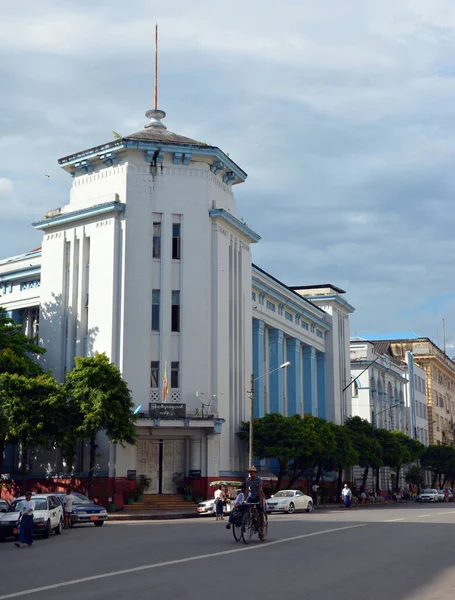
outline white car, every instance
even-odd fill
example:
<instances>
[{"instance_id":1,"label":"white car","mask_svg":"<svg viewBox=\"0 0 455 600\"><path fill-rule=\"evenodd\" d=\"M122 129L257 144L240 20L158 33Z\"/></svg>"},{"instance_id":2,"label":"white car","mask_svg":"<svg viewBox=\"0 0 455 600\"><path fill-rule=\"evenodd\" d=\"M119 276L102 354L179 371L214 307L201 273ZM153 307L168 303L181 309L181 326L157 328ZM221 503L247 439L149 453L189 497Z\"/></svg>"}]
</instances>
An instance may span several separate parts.
<instances>
[{"instance_id":1,"label":"white car","mask_svg":"<svg viewBox=\"0 0 455 600\"><path fill-rule=\"evenodd\" d=\"M34 520L34 535L42 535L47 539L53 530L56 535L62 532L64 519L62 506L58 498L52 494L38 494L31 497L35 503ZM18 534L18 522L21 506L25 501L25 497L20 497L12 501L9 511L0 515L0 539L4 539Z\"/></svg>"},{"instance_id":2,"label":"white car","mask_svg":"<svg viewBox=\"0 0 455 600\"><path fill-rule=\"evenodd\" d=\"M213 498L202 502L198 504L197 513L201 516L215 515L215 501ZM227 514L230 513L231 508L228 502L223 508L223 514Z\"/></svg>"},{"instance_id":3,"label":"white car","mask_svg":"<svg viewBox=\"0 0 455 600\"><path fill-rule=\"evenodd\" d=\"M309 513L313 512L313 502L311 497L304 494L298 490L281 490L266 501L266 509L267 513L276 512L284 512L291 514L299 510L304 510Z\"/></svg>"},{"instance_id":4,"label":"white car","mask_svg":"<svg viewBox=\"0 0 455 600\"><path fill-rule=\"evenodd\" d=\"M417 501L422 502L437 502L439 501L438 492L436 489L424 489L417 498Z\"/></svg>"}]
</instances>

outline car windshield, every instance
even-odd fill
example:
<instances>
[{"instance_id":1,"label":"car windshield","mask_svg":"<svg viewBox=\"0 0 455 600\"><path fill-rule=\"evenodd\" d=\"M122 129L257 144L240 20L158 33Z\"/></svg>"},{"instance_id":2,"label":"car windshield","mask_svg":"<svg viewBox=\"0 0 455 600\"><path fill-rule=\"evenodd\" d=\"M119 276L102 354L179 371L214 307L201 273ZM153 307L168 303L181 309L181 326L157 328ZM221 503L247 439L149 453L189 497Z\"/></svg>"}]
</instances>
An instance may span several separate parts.
<instances>
[{"instance_id":1,"label":"car windshield","mask_svg":"<svg viewBox=\"0 0 455 600\"><path fill-rule=\"evenodd\" d=\"M426 489L421 493L426 494L434 494L434 490L432 489Z\"/></svg>"},{"instance_id":2,"label":"car windshield","mask_svg":"<svg viewBox=\"0 0 455 600\"><path fill-rule=\"evenodd\" d=\"M12 512L20 512L23 506L26 501L24 499L20 499L13 502L10 508L11 513ZM46 499L42 498L36 499L31 498L34 500L35 504L35 510L47 510L47 503Z\"/></svg>"},{"instance_id":3,"label":"car windshield","mask_svg":"<svg viewBox=\"0 0 455 600\"><path fill-rule=\"evenodd\" d=\"M73 493L74 499L75 497L74 504L77 505L88 504L92 504L92 502L89 498L82 494L78 493Z\"/></svg>"},{"instance_id":4,"label":"car windshield","mask_svg":"<svg viewBox=\"0 0 455 600\"><path fill-rule=\"evenodd\" d=\"M290 491L280 491L274 495L275 499L277 497L284 497L289 498L294 496L294 492Z\"/></svg>"}]
</instances>

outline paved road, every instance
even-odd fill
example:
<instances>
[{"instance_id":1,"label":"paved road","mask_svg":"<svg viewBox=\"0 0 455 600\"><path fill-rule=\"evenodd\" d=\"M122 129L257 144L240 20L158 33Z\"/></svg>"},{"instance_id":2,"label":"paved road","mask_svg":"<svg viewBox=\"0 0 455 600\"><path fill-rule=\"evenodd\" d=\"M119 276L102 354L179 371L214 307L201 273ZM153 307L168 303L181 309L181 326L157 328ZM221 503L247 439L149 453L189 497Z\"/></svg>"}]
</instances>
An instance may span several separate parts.
<instances>
[{"instance_id":1,"label":"paved road","mask_svg":"<svg viewBox=\"0 0 455 600\"><path fill-rule=\"evenodd\" d=\"M236 543L222 523L209 519L196 519L168 522L151 522L107 523L103 528L79 527L47 540L37 540L32 548L17 549L9 541L0 545L0 599L17 598L40 600L112 599L143 600L166 598L231 600L236 594L254 600L300 600L307 598L322 600L335 597L339 600L382 600L386 599L427 600L446 599L455 589L455 504L360 509L349 511L318 511L312 514L271 516L268 541L264 543L255 540L248 546Z\"/></svg>"}]
</instances>

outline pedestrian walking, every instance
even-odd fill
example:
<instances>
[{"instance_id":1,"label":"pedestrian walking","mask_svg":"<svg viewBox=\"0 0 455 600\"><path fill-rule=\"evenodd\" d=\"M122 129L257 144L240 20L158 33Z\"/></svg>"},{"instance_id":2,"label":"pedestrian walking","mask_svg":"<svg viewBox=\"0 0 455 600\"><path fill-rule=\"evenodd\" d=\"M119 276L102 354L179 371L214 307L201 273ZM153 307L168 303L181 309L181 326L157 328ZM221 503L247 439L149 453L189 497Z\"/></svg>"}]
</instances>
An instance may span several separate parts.
<instances>
[{"instance_id":1,"label":"pedestrian walking","mask_svg":"<svg viewBox=\"0 0 455 600\"><path fill-rule=\"evenodd\" d=\"M343 489L342 492L343 499L345 508L347 508L351 509L352 492L350 488L349 489L348 484L345 484Z\"/></svg>"},{"instance_id":2,"label":"pedestrian walking","mask_svg":"<svg viewBox=\"0 0 455 600\"><path fill-rule=\"evenodd\" d=\"M72 494L71 488L67 488L66 493L63 499L64 518L65 526L67 530L70 526L71 514L73 505L75 501L75 498Z\"/></svg>"},{"instance_id":3,"label":"pedestrian walking","mask_svg":"<svg viewBox=\"0 0 455 600\"><path fill-rule=\"evenodd\" d=\"M225 497L225 495L223 491L221 486L219 486L219 488L215 491L214 495L215 503L215 508L216 520L223 520L223 504Z\"/></svg>"},{"instance_id":4,"label":"pedestrian walking","mask_svg":"<svg viewBox=\"0 0 455 600\"><path fill-rule=\"evenodd\" d=\"M19 521L19 541L14 543L16 547L21 548L23 545L32 546L33 542L33 516L35 508L35 503L32 499L32 492L26 492L25 497L25 501L21 502Z\"/></svg>"}]
</instances>

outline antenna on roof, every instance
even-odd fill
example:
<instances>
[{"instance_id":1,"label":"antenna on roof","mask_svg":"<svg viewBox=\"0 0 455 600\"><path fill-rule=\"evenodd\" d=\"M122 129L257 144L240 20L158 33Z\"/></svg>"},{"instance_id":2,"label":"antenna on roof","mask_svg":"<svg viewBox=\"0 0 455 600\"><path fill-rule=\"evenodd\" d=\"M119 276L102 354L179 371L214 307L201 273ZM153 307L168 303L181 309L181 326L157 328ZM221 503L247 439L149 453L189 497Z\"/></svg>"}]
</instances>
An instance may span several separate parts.
<instances>
[{"instance_id":1,"label":"antenna on roof","mask_svg":"<svg viewBox=\"0 0 455 600\"><path fill-rule=\"evenodd\" d=\"M155 52L154 73L154 110L158 110L158 25L156 22L155 33Z\"/></svg>"},{"instance_id":2,"label":"antenna on roof","mask_svg":"<svg viewBox=\"0 0 455 600\"><path fill-rule=\"evenodd\" d=\"M154 72L154 109L146 112L146 117L150 119L150 122L145 126L146 128L151 127L166 129L166 126L160 121L166 116L165 112L158 109L158 24L156 24L155 29L155 49Z\"/></svg>"}]
</instances>

